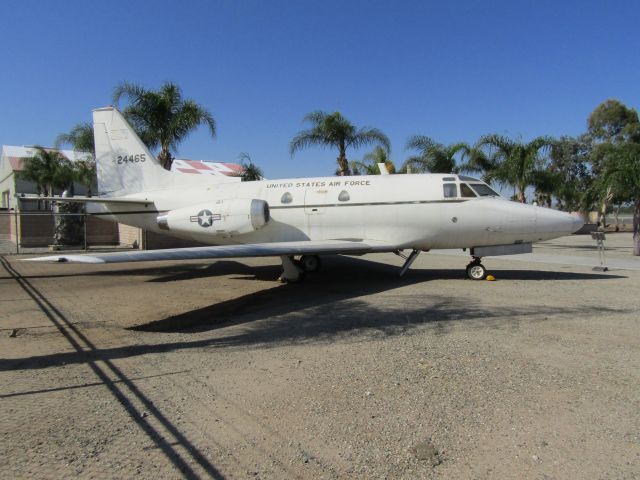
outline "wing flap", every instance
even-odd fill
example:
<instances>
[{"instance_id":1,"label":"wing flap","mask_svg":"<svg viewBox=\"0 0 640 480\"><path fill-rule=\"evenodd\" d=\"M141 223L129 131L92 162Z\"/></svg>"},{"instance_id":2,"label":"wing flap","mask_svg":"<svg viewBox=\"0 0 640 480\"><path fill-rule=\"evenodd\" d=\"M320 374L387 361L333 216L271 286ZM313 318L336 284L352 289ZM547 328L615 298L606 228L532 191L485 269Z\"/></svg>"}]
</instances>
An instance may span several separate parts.
<instances>
[{"instance_id":1,"label":"wing flap","mask_svg":"<svg viewBox=\"0 0 640 480\"><path fill-rule=\"evenodd\" d=\"M241 244L222 246L212 246L155 250L116 252L97 254L58 255L25 259L25 261L50 262L61 262L99 264L167 260L181 260L279 256L310 254L358 254L393 251L398 249L396 246L378 241L368 240L357 241L351 240L324 240L322 241L308 241L282 242L255 244Z\"/></svg>"}]
</instances>

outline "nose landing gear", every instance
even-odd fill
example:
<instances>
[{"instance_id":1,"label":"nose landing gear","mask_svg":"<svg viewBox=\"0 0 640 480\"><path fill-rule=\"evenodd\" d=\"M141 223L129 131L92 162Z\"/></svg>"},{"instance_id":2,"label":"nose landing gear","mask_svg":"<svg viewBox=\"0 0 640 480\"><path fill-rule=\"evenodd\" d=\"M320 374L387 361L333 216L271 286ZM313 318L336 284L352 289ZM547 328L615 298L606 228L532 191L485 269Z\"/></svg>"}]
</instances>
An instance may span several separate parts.
<instances>
[{"instance_id":1,"label":"nose landing gear","mask_svg":"<svg viewBox=\"0 0 640 480\"><path fill-rule=\"evenodd\" d=\"M487 276L487 272L485 267L481 263L481 257L473 257L473 260L467 265L466 270L467 277L473 280L484 280Z\"/></svg>"}]
</instances>

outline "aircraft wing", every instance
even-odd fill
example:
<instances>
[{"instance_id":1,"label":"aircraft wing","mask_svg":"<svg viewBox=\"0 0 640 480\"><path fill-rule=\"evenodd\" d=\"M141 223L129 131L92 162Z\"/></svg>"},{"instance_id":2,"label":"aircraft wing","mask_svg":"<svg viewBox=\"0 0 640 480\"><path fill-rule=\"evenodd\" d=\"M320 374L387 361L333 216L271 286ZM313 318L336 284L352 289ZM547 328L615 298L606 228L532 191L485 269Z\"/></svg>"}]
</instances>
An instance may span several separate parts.
<instances>
[{"instance_id":1,"label":"aircraft wing","mask_svg":"<svg viewBox=\"0 0 640 480\"><path fill-rule=\"evenodd\" d=\"M304 241L245 244L152 250L133 251L92 254L60 255L23 259L27 261L88 263L95 264L167 260L181 260L252 257L283 256L311 254L358 254L394 251L403 248L391 244L373 240L323 240L321 241Z\"/></svg>"}]
</instances>

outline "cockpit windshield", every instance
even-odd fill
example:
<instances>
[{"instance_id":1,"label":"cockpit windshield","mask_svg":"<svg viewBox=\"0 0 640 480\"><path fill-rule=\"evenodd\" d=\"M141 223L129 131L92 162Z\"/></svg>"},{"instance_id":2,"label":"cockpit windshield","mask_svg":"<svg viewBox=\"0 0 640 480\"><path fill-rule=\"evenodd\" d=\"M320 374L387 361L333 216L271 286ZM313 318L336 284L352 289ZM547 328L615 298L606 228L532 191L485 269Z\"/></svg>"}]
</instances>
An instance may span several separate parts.
<instances>
[{"instance_id":1,"label":"cockpit windshield","mask_svg":"<svg viewBox=\"0 0 640 480\"><path fill-rule=\"evenodd\" d=\"M463 183L460 184L461 195L462 197L471 198L475 197L477 196L471 188L467 184Z\"/></svg>"},{"instance_id":2,"label":"cockpit windshield","mask_svg":"<svg viewBox=\"0 0 640 480\"><path fill-rule=\"evenodd\" d=\"M483 183L471 183L470 186L478 195L479 196L483 197L490 196L499 196L499 194L492 189L487 185Z\"/></svg>"},{"instance_id":3,"label":"cockpit windshield","mask_svg":"<svg viewBox=\"0 0 640 480\"><path fill-rule=\"evenodd\" d=\"M456 177L443 177L443 196L445 199L450 198L466 198L489 197L500 197L500 195L488 185L481 180L475 178L459 175L458 177L459 183L455 181Z\"/></svg>"}]
</instances>

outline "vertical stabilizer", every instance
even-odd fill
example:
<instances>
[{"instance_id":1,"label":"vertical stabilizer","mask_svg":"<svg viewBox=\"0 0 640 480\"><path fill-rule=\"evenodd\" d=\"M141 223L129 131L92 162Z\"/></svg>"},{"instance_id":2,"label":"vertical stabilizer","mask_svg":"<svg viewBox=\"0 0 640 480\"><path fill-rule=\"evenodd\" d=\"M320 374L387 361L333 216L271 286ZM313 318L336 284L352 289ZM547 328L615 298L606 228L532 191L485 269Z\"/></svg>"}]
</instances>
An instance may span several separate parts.
<instances>
[{"instance_id":1,"label":"vertical stabilizer","mask_svg":"<svg viewBox=\"0 0 640 480\"><path fill-rule=\"evenodd\" d=\"M112 107L97 109L93 111L93 121L96 155L97 174L99 195L108 197L119 196L164 188L171 184L171 173L164 169L151 153L119 111Z\"/></svg>"}]
</instances>

